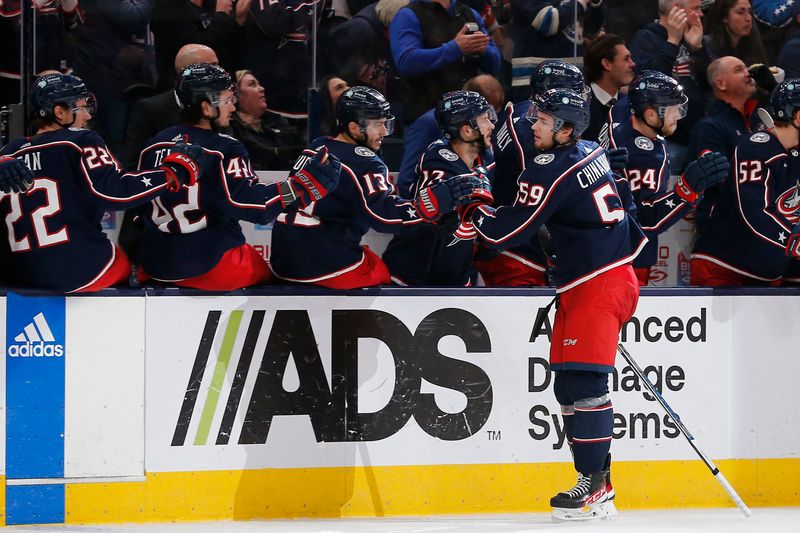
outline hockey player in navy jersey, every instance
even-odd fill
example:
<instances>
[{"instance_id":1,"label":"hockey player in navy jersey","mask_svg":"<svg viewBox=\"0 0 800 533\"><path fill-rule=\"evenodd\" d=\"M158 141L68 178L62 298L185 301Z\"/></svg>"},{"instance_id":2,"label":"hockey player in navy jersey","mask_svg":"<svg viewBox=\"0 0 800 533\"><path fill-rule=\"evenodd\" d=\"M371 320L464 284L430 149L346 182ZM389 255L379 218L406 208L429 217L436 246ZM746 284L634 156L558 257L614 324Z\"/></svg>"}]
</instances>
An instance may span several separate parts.
<instances>
[{"instance_id":1,"label":"hockey player in navy jersey","mask_svg":"<svg viewBox=\"0 0 800 533\"><path fill-rule=\"evenodd\" d=\"M677 81L661 72L645 71L631 82L628 93L631 116L610 130L610 148L626 148L629 156L628 166L621 170L617 185L623 199L630 193L635 209L634 215L650 241L633 263L640 285L647 285L651 267L657 262L658 236L687 215L700 200L702 193L709 187L724 181L730 168L727 160L722 154L709 152L689 164L675 186L669 187L671 173L668 159L666 139L675 131L678 121L686 115L687 98Z\"/></svg>"},{"instance_id":2,"label":"hockey player in navy jersey","mask_svg":"<svg viewBox=\"0 0 800 533\"><path fill-rule=\"evenodd\" d=\"M494 109L484 97L475 92L461 90L445 94L437 104L435 118L443 138L431 143L422 156L416 170L416 180L412 187L412 193L415 198L418 191L456 176L475 174L488 182L484 202L492 200L488 184L494 164L490 148L491 136L497 117ZM471 283L475 233L470 221L458 225L459 213L453 212L444 216L453 219L451 231L443 231L429 224L421 225L400 232L392 239L382 257L390 271L394 283L401 285L465 286Z\"/></svg>"},{"instance_id":3,"label":"hockey player in navy jersey","mask_svg":"<svg viewBox=\"0 0 800 533\"><path fill-rule=\"evenodd\" d=\"M583 95L567 89L552 89L535 97L526 117L533 123L534 142L537 154L520 176L517 200L514 205L495 208L481 205L472 216L480 241L493 248L505 249L534 239L540 226L547 223L555 256L554 281L559 298L551 340L550 365L555 374L554 391L561 408L567 437L571 447L579 482L572 488L551 498L554 519L582 520L616 515L610 478L610 446L614 421L608 386L608 375L613 369L619 332L622 326L634 313L638 300L639 288L631 263L644 247L646 238L636 222L627 214L620 199L605 151L595 143L579 139L589 122L589 105Z\"/></svg>"},{"instance_id":4,"label":"hockey player in navy jersey","mask_svg":"<svg viewBox=\"0 0 800 533\"><path fill-rule=\"evenodd\" d=\"M130 264L124 253L102 232L101 221L106 210L121 210L141 205L167 191L195 181L199 172L197 157L200 149L183 143L151 170L137 173L123 173L101 137L93 131L72 127L85 124L91 117L91 96L81 79L69 75L51 74L36 79L31 90L31 107L34 114L34 136L13 141L2 149L2 154L23 162L36 178L27 193L0 193L0 214L5 220L3 250L10 283L62 292L88 292L127 282L131 272Z\"/></svg>"},{"instance_id":5,"label":"hockey player in navy jersey","mask_svg":"<svg viewBox=\"0 0 800 533\"><path fill-rule=\"evenodd\" d=\"M288 281L345 289L390 284L390 275L387 266L375 253L359 243L369 227L381 232L395 232L427 222L435 222L441 215L473 201L472 197L484 191L485 185L477 176L469 175L449 179L419 190L416 200L404 199L395 195L395 187L389 180L387 166L376 153L384 137L392 132L394 117L390 114L389 103L381 93L371 88L356 85L345 91L336 103L337 136L315 139L309 146L314 150L326 149L342 162L342 177L336 189L328 196L301 209L294 209L280 216L273 230L270 267L277 276Z\"/></svg>"},{"instance_id":6,"label":"hockey player in navy jersey","mask_svg":"<svg viewBox=\"0 0 800 533\"><path fill-rule=\"evenodd\" d=\"M691 279L693 285L714 286L778 285L781 281L800 282L798 263L800 255L800 79L789 79L779 84L772 93L770 102L776 126L768 131L754 133L735 148L731 180L727 180L708 220L708 230L700 236L695 246L691 263Z\"/></svg>"},{"instance_id":7,"label":"hockey player in navy jersey","mask_svg":"<svg viewBox=\"0 0 800 533\"><path fill-rule=\"evenodd\" d=\"M519 189L517 179L530 163L535 155L533 134L530 123L525 118L533 97L555 88L570 89L581 94L589 94L583 75L576 66L559 59L548 59L539 64L534 70L530 78L531 98L515 103L510 102L506 105L503 116L492 135L492 143L495 160L495 169L492 192L495 206L513 205ZM547 286L546 271L547 258L536 240L501 252L489 252L483 250L478 254L481 258L476 264L487 286Z\"/></svg>"},{"instance_id":8,"label":"hockey player in navy jersey","mask_svg":"<svg viewBox=\"0 0 800 533\"><path fill-rule=\"evenodd\" d=\"M181 71L176 86L183 124L165 129L148 142L140 157L139 168L154 168L173 150L177 143L186 140L203 147L206 170L197 184L164 195L151 203L142 213L145 225L139 253L144 279L151 278L161 282L207 290L227 291L267 282L271 276L266 261L252 245L247 244L238 221L243 220L261 224L270 222L287 207L306 206L326 195L339 182L340 164L324 151L305 153L295 173L285 181L273 184L260 183L253 174L247 152L239 141L217 130L228 126L236 101L230 75L216 64L191 64Z\"/></svg>"}]
</instances>

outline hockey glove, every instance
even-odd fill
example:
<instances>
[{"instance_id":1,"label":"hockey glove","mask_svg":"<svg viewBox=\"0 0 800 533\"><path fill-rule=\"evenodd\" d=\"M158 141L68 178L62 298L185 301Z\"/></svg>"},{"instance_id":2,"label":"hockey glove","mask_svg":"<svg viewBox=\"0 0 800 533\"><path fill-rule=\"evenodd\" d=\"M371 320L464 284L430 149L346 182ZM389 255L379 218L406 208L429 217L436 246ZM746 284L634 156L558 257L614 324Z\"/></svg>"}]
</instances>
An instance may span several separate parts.
<instances>
[{"instance_id":1,"label":"hockey glove","mask_svg":"<svg viewBox=\"0 0 800 533\"><path fill-rule=\"evenodd\" d=\"M279 184L282 205L285 207L299 199L303 207L321 199L334 189L338 183L341 173L341 163L336 157L328 152L326 147L318 151L306 150L302 154L308 158L300 169L285 181Z\"/></svg>"},{"instance_id":2,"label":"hockey glove","mask_svg":"<svg viewBox=\"0 0 800 533\"><path fill-rule=\"evenodd\" d=\"M800 222L794 226L788 239L786 247L786 255L800 260Z\"/></svg>"},{"instance_id":3,"label":"hockey glove","mask_svg":"<svg viewBox=\"0 0 800 533\"><path fill-rule=\"evenodd\" d=\"M199 176L202 172L202 167L205 156L203 149L200 145L194 144L189 144L183 141L179 141L174 144L169 155L164 158L159 169L164 171L166 175L167 189L172 192L177 192L184 186L190 187L196 183Z\"/></svg>"},{"instance_id":4,"label":"hockey glove","mask_svg":"<svg viewBox=\"0 0 800 533\"><path fill-rule=\"evenodd\" d=\"M717 152L706 152L696 160L688 164L683 175L679 179L675 188L675 192L681 199L694 206L699 202L701 194L710 187L722 183L728 174L729 170L729 163L726 157Z\"/></svg>"},{"instance_id":5,"label":"hockey glove","mask_svg":"<svg viewBox=\"0 0 800 533\"><path fill-rule=\"evenodd\" d=\"M9 193L22 193L27 191L32 187L35 177L31 170L22 162L18 159L5 156L0 156L0 192Z\"/></svg>"},{"instance_id":6,"label":"hockey glove","mask_svg":"<svg viewBox=\"0 0 800 533\"><path fill-rule=\"evenodd\" d=\"M608 148L606 151L607 157L611 170L618 173L619 171L623 170L627 167L629 160L628 151L626 147L620 147L616 148Z\"/></svg>"},{"instance_id":7,"label":"hockey glove","mask_svg":"<svg viewBox=\"0 0 800 533\"><path fill-rule=\"evenodd\" d=\"M419 193L415 201L415 209L422 220L432 223L436 222L442 215L462 206L475 202L477 197L485 196L486 192L485 188L487 184L474 174L465 174L450 178L423 189Z\"/></svg>"}]
</instances>

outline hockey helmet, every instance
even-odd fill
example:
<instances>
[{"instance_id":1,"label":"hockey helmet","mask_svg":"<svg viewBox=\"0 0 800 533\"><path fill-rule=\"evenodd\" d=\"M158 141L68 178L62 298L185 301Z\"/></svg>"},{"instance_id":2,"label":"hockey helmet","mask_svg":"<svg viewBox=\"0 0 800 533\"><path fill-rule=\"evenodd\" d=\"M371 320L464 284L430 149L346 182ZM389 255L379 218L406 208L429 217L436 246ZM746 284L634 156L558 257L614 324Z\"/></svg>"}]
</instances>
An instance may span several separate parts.
<instances>
[{"instance_id":1,"label":"hockey helmet","mask_svg":"<svg viewBox=\"0 0 800 533\"><path fill-rule=\"evenodd\" d=\"M94 98L82 80L78 77L59 73L60 74L48 74L35 79L30 95L31 110L35 116L48 120L53 118L53 108L58 104L64 105L74 112L77 110L77 100L86 99L89 113L94 113Z\"/></svg>"},{"instance_id":2,"label":"hockey helmet","mask_svg":"<svg viewBox=\"0 0 800 533\"><path fill-rule=\"evenodd\" d=\"M549 90L542 94L535 95L532 99L532 104L526 113L526 119L533 123L538 119L538 113L543 112L554 117L553 133L559 131L566 123L573 126L572 138L577 138L589 127L590 115L589 102L579 93L569 89L557 88Z\"/></svg>"},{"instance_id":3,"label":"hockey helmet","mask_svg":"<svg viewBox=\"0 0 800 533\"><path fill-rule=\"evenodd\" d=\"M657 71L645 70L630 83L628 95L630 104L631 113L642 119L646 109L653 108L657 111L659 117L663 119L667 108L677 106L680 113L679 119L685 117L688 109L688 97L684 94L683 87L673 78Z\"/></svg>"},{"instance_id":4,"label":"hockey helmet","mask_svg":"<svg viewBox=\"0 0 800 533\"><path fill-rule=\"evenodd\" d=\"M477 118L485 114L493 125L497 120L497 115L494 109L485 98L476 92L460 90L444 94L438 103L434 113L437 125L447 139L458 139L461 126L468 123L475 130L479 129Z\"/></svg>"},{"instance_id":5,"label":"hockey helmet","mask_svg":"<svg viewBox=\"0 0 800 533\"><path fill-rule=\"evenodd\" d=\"M770 105L775 119L787 122L792 120L794 113L800 106L800 78L792 78L782 82L774 89L770 99Z\"/></svg>"},{"instance_id":6,"label":"hockey helmet","mask_svg":"<svg viewBox=\"0 0 800 533\"><path fill-rule=\"evenodd\" d=\"M347 89L339 98L336 104L335 112L337 124L339 131L346 131L349 122L356 122L364 132L369 120L386 119L385 125L389 134L393 133L395 116L391 114L389 102L382 93L373 88L364 86L355 86Z\"/></svg>"},{"instance_id":7,"label":"hockey helmet","mask_svg":"<svg viewBox=\"0 0 800 533\"><path fill-rule=\"evenodd\" d=\"M212 106L216 107L220 106L220 93L225 90L234 90L234 86L230 75L220 66L208 63L198 63L188 65L179 73L175 90L177 101L182 110L207 100Z\"/></svg>"},{"instance_id":8,"label":"hockey helmet","mask_svg":"<svg viewBox=\"0 0 800 533\"><path fill-rule=\"evenodd\" d=\"M548 59L539 64L534 70L530 79L531 99L537 94L541 94L551 89L558 88L565 88L570 89L577 93L588 97L589 93L589 89L585 82L584 77L579 68L572 64L559 59Z\"/></svg>"}]
</instances>

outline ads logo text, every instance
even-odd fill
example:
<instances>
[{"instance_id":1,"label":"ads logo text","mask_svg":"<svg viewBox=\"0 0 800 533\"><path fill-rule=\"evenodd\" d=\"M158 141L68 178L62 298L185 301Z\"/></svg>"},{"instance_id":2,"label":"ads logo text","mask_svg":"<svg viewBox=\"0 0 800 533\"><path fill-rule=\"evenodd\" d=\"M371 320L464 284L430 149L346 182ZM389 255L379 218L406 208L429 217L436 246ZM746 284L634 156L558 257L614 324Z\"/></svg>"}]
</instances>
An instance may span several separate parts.
<instances>
[{"instance_id":1,"label":"ads logo text","mask_svg":"<svg viewBox=\"0 0 800 533\"><path fill-rule=\"evenodd\" d=\"M331 379L326 372L308 312L304 310L278 310L268 331L263 326L266 310L254 310L245 328L243 310L232 311L226 323L220 324L222 312L215 310L208 313L172 440L172 447L186 444L190 425L198 429L190 440L196 445L208 444L215 432L217 445L228 445L232 434L238 434L238 444L262 444L266 442L274 416L283 415L308 415L318 442L376 441L395 435L413 418L421 429L433 437L444 440L462 440L478 432L489 418L493 399L492 385L486 373L475 364L443 355L438 346L441 339L452 336L461 338L467 354L490 353L491 345L488 330L475 315L462 309L446 308L429 313L413 331L397 317L381 310L332 310L331 315ZM386 404L375 412L360 412L358 393L358 355L360 339L377 339L389 349L394 362L394 381L391 396ZM433 393L421 392L422 380L463 394L467 403L459 413L445 412L437 404ZM214 338L222 338L214 376L205 379L210 386L202 404L198 400ZM256 379L247 380L259 336L268 336ZM219 397L227 359L237 364L226 400ZM300 385L293 391L284 390L283 381L291 357ZM241 427L233 428L242 399L248 402ZM233 346L242 331L241 353L231 354ZM386 378L391 382L391 372L386 372ZM214 416L220 408L224 410L220 416Z\"/></svg>"},{"instance_id":2,"label":"ads logo text","mask_svg":"<svg viewBox=\"0 0 800 533\"><path fill-rule=\"evenodd\" d=\"M14 342L8 346L8 357L62 357L64 353L64 345L57 342L43 313L41 312L34 316L33 321L24 327L22 332L14 337Z\"/></svg>"}]
</instances>

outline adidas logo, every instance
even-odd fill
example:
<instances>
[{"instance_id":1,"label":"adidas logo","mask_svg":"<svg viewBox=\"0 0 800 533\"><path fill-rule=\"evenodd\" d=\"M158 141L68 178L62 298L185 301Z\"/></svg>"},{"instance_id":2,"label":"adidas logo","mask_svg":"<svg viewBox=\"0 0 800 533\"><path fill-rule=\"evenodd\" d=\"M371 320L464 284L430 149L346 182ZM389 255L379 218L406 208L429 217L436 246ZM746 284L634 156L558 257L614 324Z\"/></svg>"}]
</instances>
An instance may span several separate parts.
<instances>
[{"instance_id":1,"label":"adidas logo","mask_svg":"<svg viewBox=\"0 0 800 533\"><path fill-rule=\"evenodd\" d=\"M64 346L61 344L55 344L55 338L42 312L34 316L33 321L23 328L23 332L19 333L14 339L15 343L9 345L8 350L9 357L61 357L64 353Z\"/></svg>"}]
</instances>

